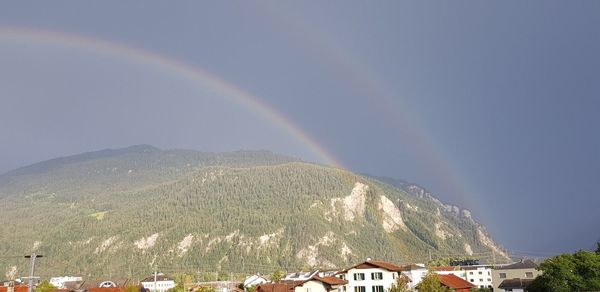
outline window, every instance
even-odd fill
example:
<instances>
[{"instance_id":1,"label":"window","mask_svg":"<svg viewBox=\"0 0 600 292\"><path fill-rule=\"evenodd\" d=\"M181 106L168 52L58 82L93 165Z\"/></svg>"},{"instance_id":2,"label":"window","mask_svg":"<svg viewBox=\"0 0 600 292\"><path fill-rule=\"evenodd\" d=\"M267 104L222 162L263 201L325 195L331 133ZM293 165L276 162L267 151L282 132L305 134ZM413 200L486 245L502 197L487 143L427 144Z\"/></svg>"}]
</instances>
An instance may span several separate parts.
<instances>
[{"instance_id":1,"label":"window","mask_svg":"<svg viewBox=\"0 0 600 292\"><path fill-rule=\"evenodd\" d=\"M371 279L374 280L382 280L383 278L382 273L380 272L375 272L371 273Z\"/></svg>"},{"instance_id":2,"label":"window","mask_svg":"<svg viewBox=\"0 0 600 292\"><path fill-rule=\"evenodd\" d=\"M531 272L526 272L525 274L527 278L533 278L533 273Z\"/></svg>"},{"instance_id":3,"label":"window","mask_svg":"<svg viewBox=\"0 0 600 292\"><path fill-rule=\"evenodd\" d=\"M506 278L506 273L499 273L499 278L503 278L502 279Z\"/></svg>"},{"instance_id":4,"label":"window","mask_svg":"<svg viewBox=\"0 0 600 292\"><path fill-rule=\"evenodd\" d=\"M469 275L473 275L473 272L471 271L470 270Z\"/></svg>"},{"instance_id":5,"label":"window","mask_svg":"<svg viewBox=\"0 0 600 292\"><path fill-rule=\"evenodd\" d=\"M372 292L384 292L384 290L383 286L372 286Z\"/></svg>"},{"instance_id":6,"label":"window","mask_svg":"<svg viewBox=\"0 0 600 292\"><path fill-rule=\"evenodd\" d=\"M365 286L355 286L354 288L354 292L366 292L366 290Z\"/></svg>"},{"instance_id":7,"label":"window","mask_svg":"<svg viewBox=\"0 0 600 292\"><path fill-rule=\"evenodd\" d=\"M355 273L354 276L354 280L356 281L360 281L365 280L365 274L363 273ZM364 292L363 290L362 292Z\"/></svg>"},{"instance_id":8,"label":"window","mask_svg":"<svg viewBox=\"0 0 600 292\"><path fill-rule=\"evenodd\" d=\"M482 271L479 271L478 274L481 275L482 275Z\"/></svg>"},{"instance_id":9,"label":"window","mask_svg":"<svg viewBox=\"0 0 600 292\"><path fill-rule=\"evenodd\" d=\"M483 282L483 279L481 278L478 280L481 282Z\"/></svg>"},{"instance_id":10,"label":"window","mask_svg":"<svg viewBox=\"0 0 600 292\"><path fill-rule=\"evenodd\" d=\"M472 283L476 281L474 279L470 279L470 283L471 281Z\"/></svg>"},{"instance_id":11,"label":"window","mask_svg":"<svg viewBox=\"0 0 600 292\"><path fill-rule=\"evenodd\" d=\"M343 280L345 280L345 274L342 274L338 275L339 278Z\"/></svg>"}]
</instances>

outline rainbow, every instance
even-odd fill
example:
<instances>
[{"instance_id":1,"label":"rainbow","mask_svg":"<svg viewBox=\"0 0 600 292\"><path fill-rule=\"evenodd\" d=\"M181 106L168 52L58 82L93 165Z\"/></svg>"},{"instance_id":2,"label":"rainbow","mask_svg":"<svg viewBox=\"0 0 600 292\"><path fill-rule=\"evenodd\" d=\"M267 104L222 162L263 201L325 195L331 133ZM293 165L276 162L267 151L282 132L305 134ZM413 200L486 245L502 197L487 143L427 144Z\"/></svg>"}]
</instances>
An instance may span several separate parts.
<instances>
[{"instance_id":1,"label":"rainbow","mask_svg":"<svg viewBox=\"0 0 600 292\"><path fill-rule=\"evenodd\" d=\"M122 59L147 66L152 66L161 71L168 72L203 87L207 87L241 105L274 124L310 150L321 162L335 167L344 168L341 162L323 146L316 141L312 136L261 99L222 79L200 68L187 64L175 59L140 48L104 40L69 33L37 29L17 27L0 27L0 42L9 42L22 41L46 45L50 45L81 50L93 53Z\"/></svg>"},{"instance_id":2,"label":"rainbow","mask_svg":"<svg viewBox=\"0 0 600 292\"><path fill-rule=\"evenodd\" d=\"M406 102L402 102L403 96L389 90L387 86L376 75L369 67L359 62L359 58L350 54L348 50L340 47L319 29L299 20L294 15L282 10L273 11L273 6L267 8L268 15L275 19L276 23L287 25L287 31L295 35L296 45L306 47L306 52L315 51L318 53L310 56L319 59L320 64L328 64L335 75L349 81L348 84L376 102L370 103L382 113L378 116L387 124L391 125L400 132L414 144L414 154L432 171L432 175L441 179L450 192L463 197L464 203L473 199L469 194L473 187L458 174L462 173L455 163L451 162L450 156L440 147L441 143L437 143L419 120L418 116L408 107Z\"/></svg>"}]
</instances>

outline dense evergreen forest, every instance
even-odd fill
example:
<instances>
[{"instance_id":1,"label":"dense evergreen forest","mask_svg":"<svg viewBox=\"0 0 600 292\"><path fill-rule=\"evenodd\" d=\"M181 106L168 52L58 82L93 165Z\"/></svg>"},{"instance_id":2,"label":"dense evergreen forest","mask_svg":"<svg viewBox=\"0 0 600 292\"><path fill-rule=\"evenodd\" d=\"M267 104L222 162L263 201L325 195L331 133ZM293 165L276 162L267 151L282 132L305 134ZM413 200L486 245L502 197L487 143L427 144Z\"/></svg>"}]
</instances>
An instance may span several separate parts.
<instances>
[{"instance_id":1,"label":"dense evergreen forest","mask_svg":"<svg viewBox=\"0 0 600 292\"><path fill-rule=\"evenodd\" d=\"M199 272L218 271L226 273L257 272L267 273L279 268L283 270L344 267L370 257L399 263L426 262L430 254L444 256L472 256L487 261L503 259L504 254L488 236L484 228L465 213L443 204L414 185L395 186L370 177L332 167L303 162L293 158L262 151L242 151L226 153L207 153L184 150L161 150L150 146L142 145L116 150L106 150L51 160L15 170L0 176L0 202L3 207L0 213L0 268L20 276L26 273L27 262L20 256L35 251L46 256L38 263L38 270L42 276L73 274L96 276L143 276L156 269L167 272Z\"/></svg>"}]
</instances>

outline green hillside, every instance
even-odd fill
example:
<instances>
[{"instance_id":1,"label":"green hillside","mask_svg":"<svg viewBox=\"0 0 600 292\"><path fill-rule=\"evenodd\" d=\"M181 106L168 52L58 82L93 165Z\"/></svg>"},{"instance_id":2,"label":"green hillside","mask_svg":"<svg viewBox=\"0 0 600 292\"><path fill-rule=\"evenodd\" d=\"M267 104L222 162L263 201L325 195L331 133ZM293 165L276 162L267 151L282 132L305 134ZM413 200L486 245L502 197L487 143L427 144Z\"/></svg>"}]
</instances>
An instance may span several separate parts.
<instances>
[{"instance_id":1,"label":"green hillside","mask_svg":"<svg viewBox=\"0 0 600 292\"><path fill-rule=\"evenodd\" d=\"M426 262L430 252L434 255L468 255L488 259L493 249L498 260L503 258L502 252L487 235L484 229L467 214L444 205L431 196L420 194L417 186L396 187L371 178L336 168L307 163L264 151L244 151L228 153L205 153L179 150L163 151L150 146L136 146L125 149L108 150L53 160L10 172L0 177L0 201L2 205L0 234L0 269L7 271L16 268L22 275L26 270L26 261L16 256L36 251L45 255L37 267L42 275L76 274L93 275L146 275L156 267L166 271L180 271L269 272L278 267L285 269L316 267L324 268L343 267L370 257L398 262Z\"/></svg>"}]
</instances>

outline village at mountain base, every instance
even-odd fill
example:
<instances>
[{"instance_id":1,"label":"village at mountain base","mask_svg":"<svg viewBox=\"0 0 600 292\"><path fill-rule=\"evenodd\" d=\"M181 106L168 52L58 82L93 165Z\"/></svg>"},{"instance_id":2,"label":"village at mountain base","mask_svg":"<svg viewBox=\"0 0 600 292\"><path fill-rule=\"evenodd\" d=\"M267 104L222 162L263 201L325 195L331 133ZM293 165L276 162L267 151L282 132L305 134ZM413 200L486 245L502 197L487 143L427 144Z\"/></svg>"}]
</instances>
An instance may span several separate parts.
<instances>
[{"instance_id":1,"label":"village at mountain base","mask_svg":"<svg viewBox=\"0 0 600 292\"><path fill-rule=\"evenodd\" d=\"M248 276L243 282L227 281L201 282L185 283L181 290L188 292L240 292L244 291L263 292L390 292L399 284L404 286L402 291L427 291L419 287L425 277L435 277L440 286L447 291L463 292L476 290L485 291L526 291L526 287L541 273L537 268L537 264L530 260L522 260L516 263L501 265L463 265L427 268L422 264L397 265L389 262L368 259L368 260L342 270L299 272L290 273L273 282L269 276L257 274ZM48 280L51 288L42 292L166 292L175 288L177 284L173 278L163 274L157 273L136 283L126 278L87 279L73 276L54 277ZM28 292L27 280L5 280L0 287L0 292ZM39 288L41 282L37 279L34 289Z\"/></svg>"}]
</instances>

